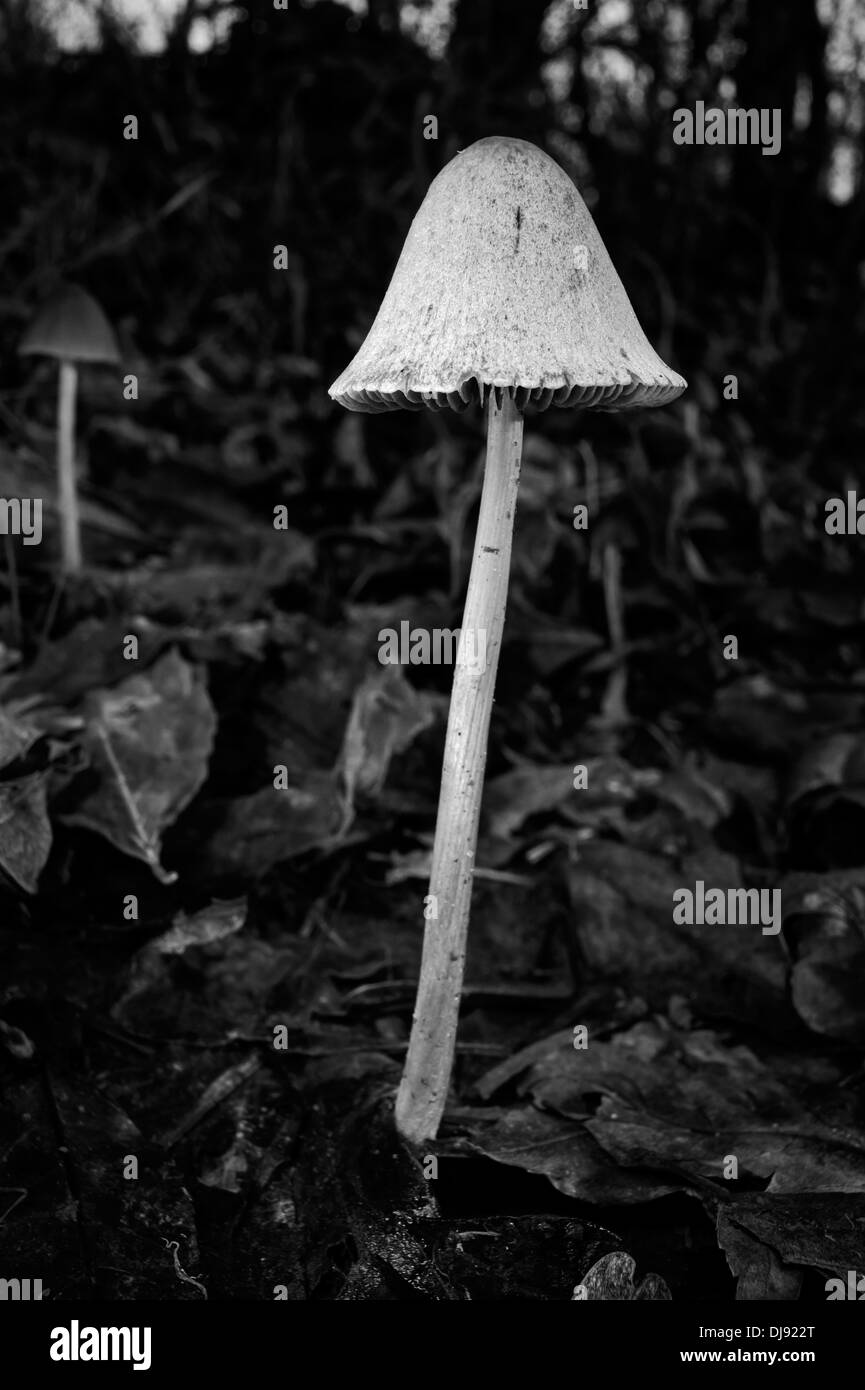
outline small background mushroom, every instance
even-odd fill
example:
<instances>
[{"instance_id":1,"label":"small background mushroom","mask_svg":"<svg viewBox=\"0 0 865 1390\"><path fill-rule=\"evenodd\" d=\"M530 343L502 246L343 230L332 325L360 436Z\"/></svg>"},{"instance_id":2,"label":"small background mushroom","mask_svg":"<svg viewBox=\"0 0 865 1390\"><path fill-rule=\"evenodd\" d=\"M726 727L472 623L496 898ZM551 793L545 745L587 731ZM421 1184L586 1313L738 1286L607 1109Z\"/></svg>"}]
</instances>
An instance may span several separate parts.
<instances>
[{"instance_id":1,"label":"small background mushroom","mask_svg":"<svg viewBox=\"0 0 865 1390\"><path fill-rule=\"evenodd\" d=\"M19 352L23 355L41 354L58 359L57 452L59 505L61 524L61 566L64 573L73 575L83 567L75 463L75 434L78 367L80 363L117 364L121 358L114 333L98 303L78 285L64 285L58 288L37 314L20 343Z\"/></svg>"}]
</instances>

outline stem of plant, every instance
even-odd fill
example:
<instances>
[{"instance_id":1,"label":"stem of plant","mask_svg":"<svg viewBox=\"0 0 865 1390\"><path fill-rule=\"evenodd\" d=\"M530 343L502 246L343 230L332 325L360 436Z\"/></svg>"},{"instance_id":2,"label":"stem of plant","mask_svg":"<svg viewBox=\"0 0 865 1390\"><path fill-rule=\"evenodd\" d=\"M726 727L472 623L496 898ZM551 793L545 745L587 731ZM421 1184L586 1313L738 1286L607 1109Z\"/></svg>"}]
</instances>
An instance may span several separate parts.
<instances>
[{"instance_id":1,"label":"stem of plant","mask_svg":"<svg viewBox=\"0 0 865 1390\"><path fill-rule=\"evenodd\" d=\"M446 1102L456 1044L476 846L490 718L505 615L513 528L521 463L523 419L509 390L490 390L486 459L480 510L460 641L463 660L456 659L435 835L420 978L409 1046L396 1103L396 1128L408 1140L416 1145L435 1139ZM465 658L467 639L472 639L474 657L483 651L484 661L469 664Z\"/></svg>"},{"instance_id":2,"label":"stem of plant","mask_svg":"<svg viewBox=\"0 0 865 1390\"><path fill-rule=\"evenodd\" d=\"M77 379L77 369L73 361L61 360L59 372L58 403L58 434L57 438L59 501L61 524L61 546L62 568L65 573L75 573L81 570L82 560L75 467L75 422Z\"/></svg>"},{"instance_id":3,"label":"stem of plant","mask_svg":"<svg viewBox=\"0 0 865 1390\"><path fill-rule=\"evenodd\" d=\"M4 537L9 583L12 624L12 641L16 647L20 646L22 638L22 628L20 598L15 554L12 536L7 532Z\"/></svg>"},{"instance_id":4,"label":"stem of plant","mask_svg":"<svg viewBox=\"0 0 865 1390\"><path fill-rule=\"evenodd\" d=\"M613 542L607 542L602 551L602 571L604 595L613 664L601 706L601 720L612 729L628 724L629 716L626 698L628 677L621 577L622 571L621 549Z\"/></svg>"}]
</instances>

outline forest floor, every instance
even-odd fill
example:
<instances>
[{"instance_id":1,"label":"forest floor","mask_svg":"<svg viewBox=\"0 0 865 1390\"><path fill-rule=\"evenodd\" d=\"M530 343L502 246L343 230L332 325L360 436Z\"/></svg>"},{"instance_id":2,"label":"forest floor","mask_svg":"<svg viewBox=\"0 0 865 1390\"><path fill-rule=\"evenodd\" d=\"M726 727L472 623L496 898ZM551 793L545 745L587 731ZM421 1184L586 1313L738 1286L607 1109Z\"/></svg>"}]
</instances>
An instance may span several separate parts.
<instances>
[{"instance_id":1,"label":"forest floor","mask_svg":"<svg viewBox=\"0 0 865 1390\"><path fill-rule=\"evenodd\" d=\"M569 1299L578 1284L596 1298L764 1298L824 1300L826 1278L865 1266L865 993L865 747L854 539L825 534L821 491L770 469L752 438L722 452L689 402L631 421L561 412L542 429L529 420L505 637L490 744L453 1100L437 1143L418 1156L397 1143L391 1113L414 1002L450 675L443 667L382 667L375 656L383 627L458 627L480 481L481 418L366 421L330 410L313 362L294 356L236 373L213 351L158 366L146 406L121 412L98 371L84 380L88 455L82 460L85 574L58 586L51 424L13 401L0 463L3 494L45 497L46 543L5 545L0 692L0 1236L4 1272L43 1279L53 1299ZM676 893L712 889L781 890L783 927L675 921ZM589 528L574 529L574 506L585 503Z\"/></svg>"}]
</instances>

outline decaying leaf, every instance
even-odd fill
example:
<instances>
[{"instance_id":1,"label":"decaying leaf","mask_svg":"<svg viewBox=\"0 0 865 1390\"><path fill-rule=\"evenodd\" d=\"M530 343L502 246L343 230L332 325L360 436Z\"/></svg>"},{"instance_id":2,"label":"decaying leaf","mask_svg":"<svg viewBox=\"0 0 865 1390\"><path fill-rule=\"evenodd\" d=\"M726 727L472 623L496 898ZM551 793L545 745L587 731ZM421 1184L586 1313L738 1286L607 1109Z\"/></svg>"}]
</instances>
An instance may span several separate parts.
<instances>
[{"instance_id":1,"label":"decaying leaf","mask_svg":"<svg viewBox=\"0 0 865 1390\"><path fill-rule=\"evenodd\" d=\"M303 772L299 785L278 789L270 784L247 796L236 798L227 804L209 846L209 862L221 873L258 877L274 866L313 849L336 843L344 824L344 799L339 779L335 772Z\"/></svg>"},{"instance_id":2,"label":"decaying leaf","mask_svg":"<svg viewBox=\"0 0 865 1390\"><path fill-rule=\"evenodd\" d=\"M308 743L296 761L284 762L286 786L268 785L244 797L235 799L226 807L210 848L211 861L224 872L258 876L277 864L316 848L334 848L343 840L354 819L356 798L377 796L384 785L393 756L407 747L433 720L429 698L414 691L398 668L388 667L367 676L355 691L336 766L324 770L308 766ZM292 748L293 736L287 730L287 747Z\"/></svg>"},{"instance_id":3,"label":"decaying leaf","mask_svg":"<svg viewBox=\"0 0 865 1390\"><path fill-rule=\"evenodd\" d=\"M644 1020L606 1040L591 1040L588 1048L575 1050L573 1034L566 1030L527 1050L528 1069L519 1089L537 1105L585 1122L586 1128L610 1158L621 1165L684 1175L695 1181L722 1183L731 1176L730 1159L736 1159L735 1176L764 1180L770 1193L865 1192L865 1137L852 1126L837 1092L826 1093L824 1073L819 1105L795 1089L787 1072L764 1062L747 1046L727 1044L720 1035L706 1028L688 1032L659 1019Z\"/></svg>"},{"instance_id":4,"label":"decaying leaf","mask_svg":"<svg viewBox=\"0 0 865 1390\"><path fill-rule=\"evenodd\" d=\"M163 883L175 878L161 866L161 835L195 796L205 780L216 727L215 714L208 695L203 672L173 650L161 657L146 673L133 676L110 690L96 690L85 703L84 745L99 783L64 820L100 833L122 851L144 861Z\"/></svg>"},{"instance_id":5,"label":"decaying leaf","mask_svg":"<svg viewBox=\"0 0 865 1390\"><path fill-rule=\"evenodd\" d=\"M37 891L39 875L48 858L52 842L52 833L47 811L45 777L44 773L36 773L14 781L0 782L0 867L25 891L32 894Z\"/></svg>"},{"instance_id":6,"label":"decaying leaf","mask_svg":"<svg viewBox=\"0 0 865 1390\"><path fill-rule=\"evenodd\" d=\"M5 767L24 755L41 736L42 730L27 715L12 708L0 709L0 768Z\"/></svg>"},{"instance_id":7,"label":"decaying leaf","mask_svg":"<svg viewBox=\"0 0 865 1390\"><path fill-rule=\"evenodd\" d=\"M613 841L599 840L583 844L566 871L580 947L591 975L623 983L661 1009L672 991L681 992L701 1006L730 1016L788 1028L792 1013L786 994L786 962L776 936L766 936L755 926L718 927L672 923L673 892L698 880L725 890L743 884L736 859L716 851L706 851L678 861Z\"/></svg>"},{"instance_id":8,"label":"decaying leaf","mask_svg":"<svg viewBox=\"0 0 865 1390\"><path fill-rule=\"evenodd\" d=\"M785 1265L773 1249L736 1223L735 1218L736 1207L721 1206L717 1223L717 1237L719 1245L725 1252L730 1269L737 1278L736 1301L780 1301L797 1299L803 1282L803 1270Z\"/></svg>"},{"instance_id":9,"label":"decaying leaf","mask_svg":"<svg viewBox=\"0 0 865 1390\"><path fill-rule=\"evenodd\" d=\"M626 1205L645 1202L678 1190L679 1182L648 1171L621 1167L611 1159L581 1123L530 1105L515 1105L490 1123L484 1111L461 1117L461 1128L468 1131L460 1145L505 1165L545 1176L558 1191L577 1200L605 1205Z\"/></svg>"},{"instance_id":10,"label":"decaying leaf","mask_svg":"<svg viewBox=\"0 0 865 1390\"><path fill-rule=\"evenodd\" d=\"M617 1251L605 1255L590 1268L574 1292L572 1300L636 1301L670 1301L671 1294L663 1279L655 1274L649 1274L637 1285L635 1279L636 1261L625 1252Z\"/></svg>"},{"instance_id":11,"label":"decaying leaf","mask_svg":"<svg viewBox=\"0 0 865 1390\"><path fill-rule=\"evenodd\" d=\"M367 676L355 694L345 734L338 767L343 779L348 807L352 807L356 793L373 795L382 789L393 755L407 748L415 737L431 724L433 716L429 701L411 687L399 667L387 666Z\"/></svg>"},{"instance_id":12,"label":"decaying leaf","mask_svg":"<svg viewBox=\"0 0 865 1390\"><path fill-rule=\"evenodd\" d=\"M787 1269L797 1266L816 1269L829 1274L844 1276L848 1270L865 1271L865 1196L855 1193L806 1192L799 1194L742 1193L726 1206L719 1224L719 1241L730 1257L730 1246L740 1238L732 1231L733 1226L768 1247Z\"/></svg>"},{"instance_id":13,"label":"decaying leaf","mask_svg":"<svg viewBox=\"0 0 865 1390\"><path fill-rule=\"evenodd\" d=\"M826 874L792 874L784 882L781 889L794 959L791 977L792 1000L802 1020L816 1033L861 1045L865 1038L865 999L861 984L865 967L865 875L859 870Z\"/></svg>"}]
</instances>

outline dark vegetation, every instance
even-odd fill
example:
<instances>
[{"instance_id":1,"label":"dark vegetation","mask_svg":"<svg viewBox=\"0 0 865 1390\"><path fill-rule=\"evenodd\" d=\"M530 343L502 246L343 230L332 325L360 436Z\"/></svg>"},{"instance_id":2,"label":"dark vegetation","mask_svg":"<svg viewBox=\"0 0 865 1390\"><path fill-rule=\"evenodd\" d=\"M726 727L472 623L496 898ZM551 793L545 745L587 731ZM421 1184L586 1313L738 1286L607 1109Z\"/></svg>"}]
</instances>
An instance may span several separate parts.
<instances>
[{"instance_id":1,"label":"dark vegetation","mask_svg":"<svg viewBox=\"0 0 865 1390\"><path fill-rule=\"evenodd\" d=\"M865 783L862 537L825 534L824 502L856 488L865 440L865 183L861 177L865 33L855 5L799 0L593 3L587 13L543 0L459 0L442 58L400 28L398 0L379 0L362 19L333 3L230 11L190 2L156 56L105 12L95 52L58 53L27 3L0 3L0 349L0 493L45 498L46 541L32 549L7 536L0 563L0 1274L42 1277L56 1298L227 1298L358 1299L564 1298L604 1255L625 1250L680 1298L823 1299L826 1277L864 1267ZM380 627L458 626L480 480L480 415L346 416L325 393L366 332L427 182L456 150L491 132L544 144L579 182L650 339L690 386L675 406L630 417L551 410L528 429L509 605L492 731L454 1105L440 1138L436 1181L396 1146L389 1115L411 1016L449 683L447 669L377 665ZM119 329L124 367L82 371L79 433L86 576L58 587L53 455L54 364L15 355L29 316L62 277L85 285ZM783 889L784 932L671 925L672 892L695 883ZM782 109L783 150L673 145L672 110L700 101ZM196 14L223 27L209 51L191 51ZM589 790L573 791L573 765L589 767ZM139 399L123 400L124 373L139 376ZM574 531L573 506L586 502L591 526ZM422 139L425 114L438 116L439 140ZM138 141L121 138L128 113L139 117ZM577 1024L589 1027L589 1050L574 1052Z\"/></svg>"}]
</instances>

